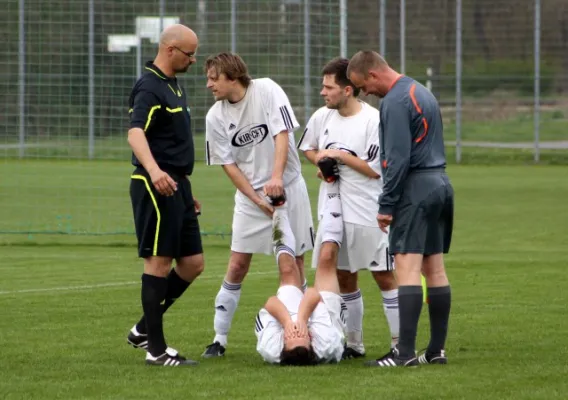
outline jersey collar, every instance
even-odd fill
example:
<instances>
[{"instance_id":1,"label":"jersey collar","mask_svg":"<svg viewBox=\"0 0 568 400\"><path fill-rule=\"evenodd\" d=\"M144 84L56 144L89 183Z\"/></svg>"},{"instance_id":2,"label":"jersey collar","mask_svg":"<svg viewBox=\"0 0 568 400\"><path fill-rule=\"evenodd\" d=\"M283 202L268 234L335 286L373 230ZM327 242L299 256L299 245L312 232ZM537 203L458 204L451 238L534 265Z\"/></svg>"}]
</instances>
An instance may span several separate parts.
<instances>
[{"instance_id":1,"label":"jersey collar","mask_svg":"<svg viewBox=\"0 0 568 400\"><path fill-rule=\"evenodd\" d=\"M164 80L168 80L173 79L168 77L155 65L154 65L152 61L149 61L145 63L145 67L144 68L148 71L153 73L160 78Z\"/></svg>"}]
</instances>

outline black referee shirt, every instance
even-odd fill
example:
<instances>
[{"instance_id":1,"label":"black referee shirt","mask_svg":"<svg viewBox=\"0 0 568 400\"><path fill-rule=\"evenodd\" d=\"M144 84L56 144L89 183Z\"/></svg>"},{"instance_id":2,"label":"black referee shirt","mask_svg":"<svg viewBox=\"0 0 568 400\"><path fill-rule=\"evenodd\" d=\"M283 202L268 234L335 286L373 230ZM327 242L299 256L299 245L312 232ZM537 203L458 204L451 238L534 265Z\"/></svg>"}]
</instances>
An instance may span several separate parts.
<instances>
[{"instance_id":1,"label":"black referee shirt","mask_svg":"<svg viewBox=\"0 0 568 400\"><path fill-rule=\"evenodd\" d=\"M191 128L190 108L187 106L186 93L179 85L176 78L169 78L151 62L146 62L143 75L139 78L132 90L129 101L130 128L140 128L144 130L152 155L161 169L191 175L194 165L194 146ZM131 162L135 166L142 166L133 153Z\"/></svg>"}]
</instances>

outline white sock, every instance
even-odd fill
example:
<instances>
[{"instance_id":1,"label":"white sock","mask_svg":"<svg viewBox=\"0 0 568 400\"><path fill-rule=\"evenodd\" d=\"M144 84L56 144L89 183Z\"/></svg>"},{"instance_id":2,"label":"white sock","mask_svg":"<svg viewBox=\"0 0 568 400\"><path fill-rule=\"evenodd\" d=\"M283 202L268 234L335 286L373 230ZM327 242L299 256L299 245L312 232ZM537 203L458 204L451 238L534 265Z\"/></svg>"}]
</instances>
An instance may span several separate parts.
<instances>
[{"instance_id":1,"label":"white sock","mask_svg":"<svg viewBox=\"0 0 568 400\"><path fill-rule=\"evenodd\" d=\"M227 338L235 312L237 308L241 293L241 284L233 284L224 280L215 300L215 309L214 328L216 335L213 341L218 342L223 346L226 347L227 343Z\"/></svg>"},{"instance_id":2,"label":"white sock","mask_svg":"<svg viewBox=\"0 0 568 400\"><path fill-rule=\"evenodd\" d=\"M332 184L328 183L326 184L327 196L323 213L323 216L320 222L322 229L322 243L327 242L334 242L340 245L343 237L343 222L341 202L338 182Z\"/></svg>"},{"instance_id":3,"label":"white sock","mask_svg":"<svg viewBox=\"0 0 568 400\"><path fill-rule=\"evenodd\" d=\"M280 254L288 254L295 258L296 241L290 224L286 203L284 206L276 207L273 216L273 250L276 257L276 261L278 262L278 258Z\"/></svg>"},{"instance_id":4,"label":"white sock","mask_svg":"<svg viewBox=\"0 0 568 400\"><path fill-rule=\"evenodd\" d=\"M391 348L398 344L399 332L399 314L398 293L398 289L394 289L389 291L381 291L383 299L383 307L384 311L389 327L391 335Z\"/></svg>"},{"instance_id":5,"label":"white sock","mask_svg":"<svg viewBox=\"0 0 568 400\"><path fill-rule=\"evenodd\" d=\"M355 292L351 293L342 293L341 296L347 307L347 346L362 353L365 351L363 343L363 325L364 305L362 295L359 289Z\"/></svg>"}]
</instances>

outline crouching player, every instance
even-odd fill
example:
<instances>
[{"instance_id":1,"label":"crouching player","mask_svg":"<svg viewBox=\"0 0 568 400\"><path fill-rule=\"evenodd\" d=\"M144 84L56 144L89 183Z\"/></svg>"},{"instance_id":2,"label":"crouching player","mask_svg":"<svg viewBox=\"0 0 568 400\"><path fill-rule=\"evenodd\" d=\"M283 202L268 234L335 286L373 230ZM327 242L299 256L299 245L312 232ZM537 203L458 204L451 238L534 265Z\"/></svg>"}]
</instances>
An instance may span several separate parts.
<instances>
[{"instance_id":1,"label":"crouching player","mask_svg":"<svg viewBox=\"0 0 568 400\"><path fill-rule=\"evenodd\" d=\"M338 250L343 236L343 226L340 201L337 183L328 183L329 187L326 209L321 223L325 225L322 249L319 258L319 264L316 271L314 287L307 289L305 293L301 292L299 270L295 279L284 279L282 272L280 286L276 296L270 297L257 316L255 322L255 332L258 340L256 349L266 362L284 365L312 365L326 363L336 363L341 360L345 342L345 334L346 306L339 294L339 288L336 271ZM279 266L294 262L294 240L284 207L276 207L273 226L275 252Z\"/></svg>"}]
</instances>

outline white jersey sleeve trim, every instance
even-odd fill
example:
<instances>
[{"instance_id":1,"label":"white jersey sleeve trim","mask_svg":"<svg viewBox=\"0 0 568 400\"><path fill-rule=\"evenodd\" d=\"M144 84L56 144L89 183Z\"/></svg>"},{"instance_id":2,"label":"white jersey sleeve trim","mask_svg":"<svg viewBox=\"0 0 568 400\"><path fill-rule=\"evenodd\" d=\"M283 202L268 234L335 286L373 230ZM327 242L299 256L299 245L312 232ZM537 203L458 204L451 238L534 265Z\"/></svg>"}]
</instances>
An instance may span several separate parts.
<instances>
[{"instance_id":1,"label":"white jersey sleeve trim","mask_svg":"<svg viewBox=\"0 0 568 400\"><path fill-rule=\"evenodd\" d=\"M274 136L284 131L292 133L300 126L296 118L287 96L283 89L275 82L269 78L261 78L254 81L259 87L262 92L262 96L264 109L268 117L268 122L269 132Z\"/></svg>"}]
</instances>

